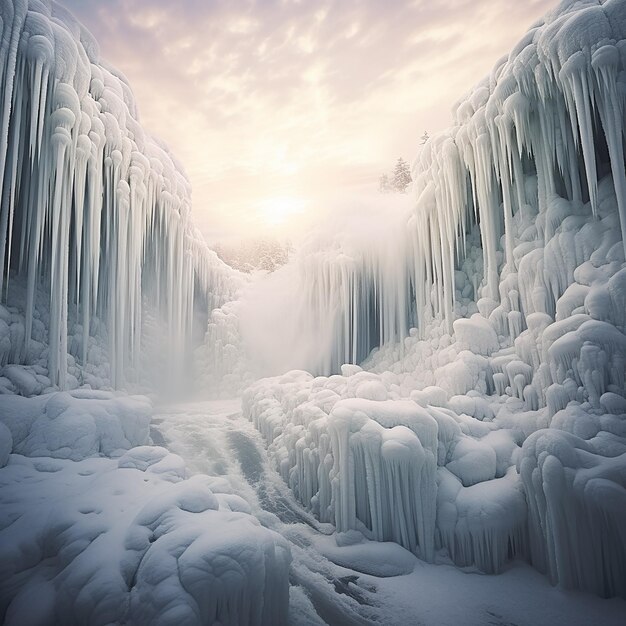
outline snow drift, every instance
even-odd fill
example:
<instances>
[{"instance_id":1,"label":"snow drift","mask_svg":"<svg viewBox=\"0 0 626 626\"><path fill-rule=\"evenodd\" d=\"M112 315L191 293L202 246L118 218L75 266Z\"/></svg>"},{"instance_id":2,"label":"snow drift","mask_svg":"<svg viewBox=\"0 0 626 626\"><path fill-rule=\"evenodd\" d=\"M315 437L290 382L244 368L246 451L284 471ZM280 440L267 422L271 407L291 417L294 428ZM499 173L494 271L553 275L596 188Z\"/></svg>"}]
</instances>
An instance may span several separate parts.
<instances>
[{"instance_id":1,"label":"snow drift","mask_svg":"<svg viewBox=\"0 0 626 626\"><path fill-rule=\"evenodd\" d=\"M62 623L69 624L147 623L165 625L184 624L287 624L290 550L285 539L260 525L257 519L245 512L247 504L232 494L220 494L220 484L205 476L188 477L182 459L158 447L135 447L116 460L108 458L90 458L79 461L12 455L0 474L0 614L6 624Z\"/></svg>"}]
</instances>

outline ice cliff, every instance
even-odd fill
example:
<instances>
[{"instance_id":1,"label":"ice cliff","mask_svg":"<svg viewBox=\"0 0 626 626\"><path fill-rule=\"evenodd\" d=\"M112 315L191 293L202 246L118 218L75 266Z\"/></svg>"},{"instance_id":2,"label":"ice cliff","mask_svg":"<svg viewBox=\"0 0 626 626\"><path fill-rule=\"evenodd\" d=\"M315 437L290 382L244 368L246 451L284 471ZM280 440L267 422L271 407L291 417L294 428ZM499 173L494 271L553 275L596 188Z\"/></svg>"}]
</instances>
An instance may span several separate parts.
<instances>
[{"instance_id":1,"label":"ice cliff","mask_svg":"<svg viewBox=\"0 0 626 626\"><path fill-rule=\"evenodd\" d=\"M162 347L161 362L173 378L182 371L193 320L194 300L201 301L205 311L221 303L227 291L228 270L206 246L190 218L190 186L180 166L164 145L147 134L140 124L133 93L123 75L99 60L98 46L89 32L59 5L52 1L10 0L0 6L2 42L0 49L0 289L3 301L15 283L16 290L7 303L15 307L0 319L0 361L32 365L42 356L50 386L75 387L76 363L81 365L81 375L89 372L91 335L106 335L102 342L108 366L107 383L117 388L138 372L146 310L167 329L168 339Z\"/></svg>"},{"instance_id":2,"label":"ice cliff","mask_svg":"<svg viewBox=\"0 0 626 626\"><path fill-rule=\"evenodd\" d=\"M626 1L565 1L533 27L493 71L455 106L453 127L428 140L413 167L414 205L405 222L405 237L388 238L382 246L330 248L303 262L302 276L308 319L332 315L333 361L324 353L311 370L326 374L318 377L298 371L255 383L244 395L244 409L266 438L277 467L302 502L339 529L357 529L370 538L397 541L428 561L443 555L462 566L475 565L486 572L499 572L512 557L524 557L562 586L626 597L626 390L625 375L626 353L626 178L623 146L626 85ZM323 293L333 293L331 307ZM412 329L404 331L405 314ZM362 355L376 348L363 363Z\"/></svg>"}]
</instances>

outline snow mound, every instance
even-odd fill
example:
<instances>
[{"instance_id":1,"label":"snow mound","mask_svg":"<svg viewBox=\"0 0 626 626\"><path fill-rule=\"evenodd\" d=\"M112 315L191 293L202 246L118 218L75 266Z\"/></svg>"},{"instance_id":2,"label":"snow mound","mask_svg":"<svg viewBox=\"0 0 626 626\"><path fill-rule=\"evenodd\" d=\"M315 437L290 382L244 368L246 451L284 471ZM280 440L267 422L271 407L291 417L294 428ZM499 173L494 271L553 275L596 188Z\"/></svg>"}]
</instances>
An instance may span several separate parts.
<instances>
[{"instance_id":1,"label":"snow mound","mask_svg":"<svg viewBox=\"0 0 626 626\"><path fill-rule=\"evenodd\" d=\"M290 551L285 539L261 526L253 516L220 507L218 496L211 491L208 477L196 476L186 480L156 471L158 464L175 465L179 462L162 449L140 448L131 450L118 461L97 457L76 462L63 459L28 458L14 454L0 473L0 615L6 624L54 623L60 614L66 623L88 624L122 623L181 624L287 624Z\"/></svg>"},{"instance_id":2,"label":"snow mound","mask_svg":"<svg viewBox=\"0 0 626 626\"><path fill-rule=\"evenodd\" d=\"M411 573L418 561L415 556L396 543L388 542L374 542L365 540L361 534L356 531L351 531L347 533L338 533L332 537L320 536L315 539L314 544L318 551L334 563L356 571L378 577L390 577L406 575Z\"/></svg>"},{"instance_id":3,"label":"snow mound","mask_svg":"<svg viewBox=\"0 0 626 626\"><path fill-rule=\"evenodd\" d=\"M58 392L32 398L9 395L0 396L0 422L9 429L12 440L12 452L31 457L50 457L77 461L92 456L119 456L132 447L148 443L152 404L146 397L118 395L112 392L101 392L85 390L77 390L73 392Z\"/></svg>"}]
</instances>

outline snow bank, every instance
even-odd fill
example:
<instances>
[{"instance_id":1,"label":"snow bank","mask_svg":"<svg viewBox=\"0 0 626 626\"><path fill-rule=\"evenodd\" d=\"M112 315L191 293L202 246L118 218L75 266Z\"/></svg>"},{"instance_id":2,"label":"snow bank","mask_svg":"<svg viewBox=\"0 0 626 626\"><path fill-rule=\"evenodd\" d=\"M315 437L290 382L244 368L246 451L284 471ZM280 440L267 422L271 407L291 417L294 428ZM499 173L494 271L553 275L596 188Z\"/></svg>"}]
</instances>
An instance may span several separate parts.
<instances>
[{"instance_id":1,"label":"snow bank","mask_svg":"<svg viewBox=\"0 0 626 626\"><path fill-rule=\"evenodd\" d=\"M33 398L9 395L0 396L0 420L11 432L12 452L31 457L40 456L76 460L81 460L90 456L120 456L127 449L147 443L149 439L149 428L152 411L151 401L142 396L125 396L107 392L77 390L73 392L57 392Z\"/></svg>"},{"instance_id":2,"label":"snow bank","mask_svg":"<svg viewBox=\"0 0 626 626\"><path fill-rule=\"evenodd\" d=\"M61 615L64 623L239 624L287 624L290 551L284 538L261 526L252 515L229 510L209 486L210 479L199 475L188 479L181 459L161 448L133 448L117 461L100 457L78 461L11 455L8 465L0 470L0 616L6 624L55 623Z\"/></svg>"},{"instance_id":3,"label":"snow bank","mask_svg":"<svg viewBox=\"0 0 626 626\"><path fill-rule=\"evenodd\" d=\"M412 573L417 563L416 557L396 543L388 542L373 542L365 540L362 534L355 530L343 533L337 533L332 536L320 536L314 537L314 544L316 549L327 558L336 564L356 571L378 577L393 577L405 575Z\"/></svg>"}]
</instances>

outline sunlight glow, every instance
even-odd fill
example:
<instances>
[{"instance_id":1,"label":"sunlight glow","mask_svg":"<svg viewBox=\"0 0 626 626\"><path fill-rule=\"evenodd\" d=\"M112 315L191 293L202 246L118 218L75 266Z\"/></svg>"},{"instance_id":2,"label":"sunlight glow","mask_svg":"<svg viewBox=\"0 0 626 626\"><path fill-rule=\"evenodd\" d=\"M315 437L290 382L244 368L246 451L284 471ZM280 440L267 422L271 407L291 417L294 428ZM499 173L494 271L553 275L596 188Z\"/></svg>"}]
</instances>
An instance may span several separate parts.
<instances>
[{"instance_id":1,"label":"sunlight glow","mask_svg":"<svg viewBox=\"0 0 626 626\"><path fill-rule=\"evenodd\" d=\"M306 205L305 199L289 196L267 198L258 205L258 213L264 223L273 226L278 226L283 224L290 218L304 212Z\"/></svg>"},{"instance_id":2,"label":"sunlight glow","mask_svg":"<svg viewBox=\"0 0 626 626\"><path fill-rule=\"evenodd\" d=\"M393 167L399 156L412 162L425 129L432 135L450 125L452 103L490 71L494 60L507 53L529 25L556 4L556 0L513 2L506 0L447 1L401 0L394 2L156 2L152 0L60 0L94 33L103 58L125 73L137 97L142 122L169 146L188 172L193 192L193 219L209 243L266 234L295 237L310 218L326 215L338 196L376 194L379 177ZM165 69L154 75L156 65Z\"/></svg>"}]
</instances>

